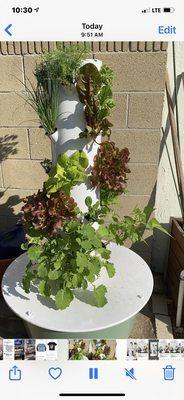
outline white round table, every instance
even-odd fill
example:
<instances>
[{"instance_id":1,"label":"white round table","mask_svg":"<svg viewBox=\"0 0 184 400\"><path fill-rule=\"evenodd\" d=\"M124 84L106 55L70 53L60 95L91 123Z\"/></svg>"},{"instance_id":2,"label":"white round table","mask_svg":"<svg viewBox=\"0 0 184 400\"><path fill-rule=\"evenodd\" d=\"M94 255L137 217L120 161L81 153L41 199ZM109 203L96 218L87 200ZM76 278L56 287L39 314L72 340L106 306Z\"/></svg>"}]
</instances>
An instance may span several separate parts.
<instances>
[{"instance_id":1,"label":"white round table","mask_svg":"<svg viewBox=\"0 0 184 400\"><path fill-rule=\"evenodd\" d=\"M108 247L111 251L111 262L113 262L116 268L116 273L113 278L109 278L105 269L102 272L96 284L105 284L107 288L107 295L108 303L102 308L98 308L94 305L94 300L92 290L75 290L75 297L70 306L64 310L57 310L54 303L53 299L46 299L39 294L36 287L32 285L30 293L26 294L22 287L22 279L28 259L26 254L21 255L9 266L4 275L2 283L2 290L4 298L9 307L20 317L24 320L28 332L31 337L46 338L125 338L129 335L132 324L133 317L143 308L148 301L152 293L153 287L153 277L150 269L144 260L130 249L111 243Z\"/></svg>"}]
</instances>

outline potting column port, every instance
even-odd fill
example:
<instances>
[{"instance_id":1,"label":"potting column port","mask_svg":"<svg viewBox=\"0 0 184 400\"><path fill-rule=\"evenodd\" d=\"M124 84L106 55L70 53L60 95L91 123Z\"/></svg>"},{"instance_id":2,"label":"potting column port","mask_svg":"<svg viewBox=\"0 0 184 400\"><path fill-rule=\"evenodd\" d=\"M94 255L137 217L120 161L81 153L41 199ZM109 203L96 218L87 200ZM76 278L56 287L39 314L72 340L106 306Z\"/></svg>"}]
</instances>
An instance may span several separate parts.
<instances>
[{"instance_id":1,"label":"potting column port","mask_svg":"<svg viewBox=\"0 0 184 400\"><path fill-rule=\"evenodd\" d=\"M24 320L29 336L38 338L127 338L130 333L134 318L137 314L145 305L148 301L152 293L153 287L153 278L149 267L143 259L131 250L125 247L112 243L108 246L111 251L111 261L116 267L116 273L114 277L110 279L104 269L95 284L105 284L107 288L107 295L108 303L102 308L97 308L94 304L94 300L92 292L92 287L85 291L80 289L75 290L75 298L69 307L64 310L57 310L54 302L52 298L48 299L39 294L36 286L32 286L29 294L25 293L22 286L22 279L28 260L27 255L24 254L17 258L8 268L4 275L2 283L2 290L4 298L9 307L20 317Z\"/></svg>"}]
</instances>

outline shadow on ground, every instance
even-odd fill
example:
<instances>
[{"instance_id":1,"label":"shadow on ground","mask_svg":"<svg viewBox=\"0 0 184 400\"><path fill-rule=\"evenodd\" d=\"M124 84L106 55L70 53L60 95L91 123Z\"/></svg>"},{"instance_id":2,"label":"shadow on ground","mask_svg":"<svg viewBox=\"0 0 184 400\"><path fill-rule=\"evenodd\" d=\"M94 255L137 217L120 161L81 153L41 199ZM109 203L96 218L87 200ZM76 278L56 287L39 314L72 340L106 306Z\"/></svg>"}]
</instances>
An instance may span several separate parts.
<instances>
[{"instance_id":1,"label":"shadow on ground","mask_svg":"<svg viewBox=\"0 0 184 400\"><path fill-rule=\"evenodd\" d=\"M135 322L130 335L131 338L138 338L143 339L141 338L149 339L156 338L155 328L154 323L154 316L152 310L152 304L151 299L144 308L138 314L135 320Z\"/></svg>"}]
</instances>

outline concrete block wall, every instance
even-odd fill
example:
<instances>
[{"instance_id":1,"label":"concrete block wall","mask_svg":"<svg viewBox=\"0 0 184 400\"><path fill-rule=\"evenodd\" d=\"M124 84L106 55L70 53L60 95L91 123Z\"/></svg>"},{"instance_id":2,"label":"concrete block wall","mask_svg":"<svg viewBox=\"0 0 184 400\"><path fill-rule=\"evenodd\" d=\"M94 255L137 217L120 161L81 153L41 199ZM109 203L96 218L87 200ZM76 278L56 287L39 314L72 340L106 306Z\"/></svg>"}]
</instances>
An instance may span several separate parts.
<instances>
[{"instance_id":1,"label":"concrete block wall","mask_svg":"<svg viewBox=\"0 0 184 400\"><path fill-rule=\"evenodd\" d=\"M167 54L167 44L159 42L95 42L90 44L93 57L100 59L112 68L115 76L113 89L116 106L112 116L112 120L114 125L112 138L121 148L126 146L130 149L131 159L127 195L120 196L118 209L121 214L127 214L137 205L142 207L148 204L154 204L154 194L158 167L160 140L160 133L164 94L164 83ZM0 170L0 230L15 223L20 217L21 199L41 187L47 176L39 162L45 158L50 158L50 142L41 129L36 115L26 102L23 82L33 81L33 72L35 64L45 52L54 49L58 44L53 42L0 42L0 159L1 163ZM138 251L148 259L150 255L150 248L146 249L139 246ZM67 44L63 43L59 44L63 46Z\"/></svg>"}]
</instances>

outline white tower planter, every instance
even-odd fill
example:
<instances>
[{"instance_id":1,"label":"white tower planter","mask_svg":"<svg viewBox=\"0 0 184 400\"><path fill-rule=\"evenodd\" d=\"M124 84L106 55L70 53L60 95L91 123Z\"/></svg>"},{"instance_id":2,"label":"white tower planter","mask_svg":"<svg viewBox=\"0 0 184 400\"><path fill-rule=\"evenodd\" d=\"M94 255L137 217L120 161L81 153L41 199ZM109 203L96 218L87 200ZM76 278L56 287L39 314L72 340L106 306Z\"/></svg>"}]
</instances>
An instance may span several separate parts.
<instances>
[{"instance_id":1,"label":"white tower planter","mask_svg":"<svg viewBox=\"0 0 184 400\"><path fill-rule=\"evenodd\" d=\"M65 153L70 156L77 150L83 150L87 155L89 163L88 172L92 166L94 157L96 155L99 145L95 142L89 139L79 137L80 133L85 130L86 122L84 112L84 105L80 102L77 90L75 85L61 86L61 99L59 107L59 115L57 125L57 131L51 136L52 148L52 162L55 164L59 155ZM88 210L85 204L85 198L90 195L94 203L98 198L98 190L89 188L89 181L78 185L73 188L70 195L75 199L79 207L83 212ZM102 63L98 60L86 59L83 64L92 63L100 70ZM99 144L102 137L98 137L97 140Z\"/></svg>"},{"instance_id":2,"label":"white tower planter","mask_svg":"<svg viewBox=\"0 0 184 400\"><path fill-rule=\"evenodd\" d=\"M91 295L93 291L93 285L89 285L87 290L74 289L74 299L70 306L63 310L57 310L53 296L45 298L39 294L37 288L32 283L29 294L25 293L22 283L28 261L27 254L23 254L10 265L3 277L2 288L4 299L12 310L23 319L31 337L44 338L84 338L125 338L129 336L134 317L144 306L150 298L153 287L153 280L151 272L144 260L129 249L111 242L108 247L111 253L110 260L116 267L116 275L110 280L104 268L95 283L99 285L107 285L107 304L103 307L95 307L94 299ZM77 150L82 150L86 153L89 163L89 171L92 166L94 157L97 152L99 145L89 139L79 137L80 132L84 131L86 124L84 110L84 105L80 101L75 85L71 85L67 87L61 86L61 99L59 107L59 115L57 123L57 130L52 136L52 163L56 164L58 155L66 153L70 156ZM71 193L82 211L86 212L85 198L90 195L94 203L98 198L98 192L90 188L86 182L74 187ZM84 63L94 63L99 70L102 62L95 60L85 60ZM96 141L100 142L99 136Z\"/></svg>"}]
</instances>

